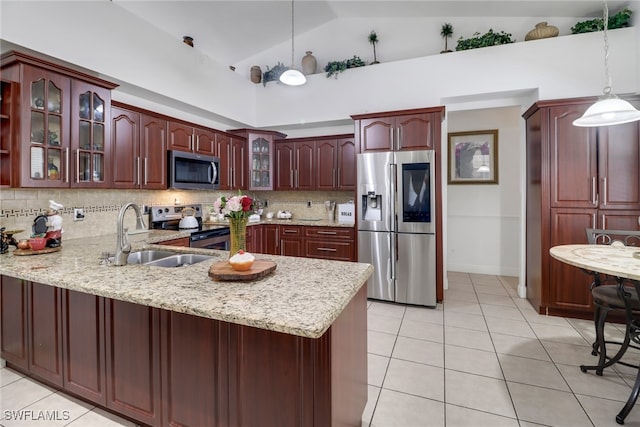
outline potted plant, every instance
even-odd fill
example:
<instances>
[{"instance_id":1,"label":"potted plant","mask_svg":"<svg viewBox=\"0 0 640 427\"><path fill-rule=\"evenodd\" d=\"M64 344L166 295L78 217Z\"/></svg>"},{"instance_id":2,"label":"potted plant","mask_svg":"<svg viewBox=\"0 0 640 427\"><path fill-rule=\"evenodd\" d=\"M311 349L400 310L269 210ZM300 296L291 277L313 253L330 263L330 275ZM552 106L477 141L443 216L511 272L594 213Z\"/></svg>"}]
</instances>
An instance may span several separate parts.
<instances>
[{"instance_id":1,"label":"potted plant","mask_svg":"<svg viewBox=\"0 0 640 427\"><path fill-rule=\"evenodd\" d=\"M604 27L604 21L602 17L590 20L582 21L575 24L571 29L571 33L575 34L599 31L603 31ZM630 19L633 12L627 8L625 8L614 15L609 17L608 22L608 29L615 29L627 27L630 25Z\"/></svg>"},{"instance_id":2,"label":"potted plant","mask_svg":"<svg viewBox=\"0 0 640 427\"><path fill-rule=\"evenodd\" d=\"M494 32L491 28L488 32L482 35L476 31L473 36L466 39L462 37L459 39L456 47L456 51L473 49L478 48L499 45L513 43L515 42L510 33L505 33L504 31Z\"/></svg>"},{"instance_id":3,"label":"potted plant","mask_svg":"<svg viewBox=\"0 0 640 427\"><path fill-rule=\"evenodd\" d=\"M368 37L369 42L373 45L374 59L374 60L371 64L371 65L380 63L377 61L376 52L376 45L379 41L376 33L373 29Z\"/></svg>"},{"instance_id":4,"label":"potted plant","mask_svg":"<svg viewBox=\"0 0 640 427\"><path fill-rule=\"evenodd\" d=\"M366 65L363 60L358 57L359 56L354 55L353 58L340 61L331 61L324 67L324 71L327 72L327 78L334 76L337 80L338 74L349 68L361 67Z\"/></svg>"},{"instance_id":5,"label":"potted plant","mask_svg":"<svg viewBox=\"0 0 640 427\"><path fill-rule=\"evenodd\" d=\"M453 33L453 26L449 23L444 23L441 28L441 30L440 35L444 38L445 42L445 46L444 50L439 53L445 53L452 52L452 51L448 49L448 38L452 37Z\"/></svg>"},{"instance_id":6,"label":"potted plant","mask_svg":"<svg viewBox=\"0 0 640 427\"><path fill-rule=\"evenodd\" d=\"M262 76L262 80L263 86L266 86L266 83L270 81L278 81L282 73L288 70L288 67L283 64L279 62L271 69L267 66L267 71L263 72Z\"/></svg>"}]
</instances>

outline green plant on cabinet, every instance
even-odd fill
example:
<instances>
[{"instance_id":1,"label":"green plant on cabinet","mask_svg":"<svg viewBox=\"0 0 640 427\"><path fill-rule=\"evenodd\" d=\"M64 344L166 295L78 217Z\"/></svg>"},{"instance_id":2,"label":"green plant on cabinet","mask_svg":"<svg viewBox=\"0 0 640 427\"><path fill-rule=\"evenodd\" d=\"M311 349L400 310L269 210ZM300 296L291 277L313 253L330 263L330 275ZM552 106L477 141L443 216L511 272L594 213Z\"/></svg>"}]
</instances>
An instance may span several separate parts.
<instances>
[{"instance_id":1,"label":"green plant on cabinet","mask_svg":"<svg viewBox=\"0 0 640 427\"><path fill-rule=\"evenodd\" d=\"M575 34L599 31L603 31L604 27L604 21L602 17L590 20L582 21L575 24L571 29L571 33ZM630 25L630 19L633 12L627 8L625 8L614 15L609 17L608 22L608 29L615 29L627 27Z\"/></svg>"},{"instance_id":2,"label":"green plant on cabinet","mask_svg":"<svg viewBox=\"0 0 640 427\"><path fill-rule=\"evenodd\" d=\"M466 50L491 46L514 43L515 41L510 33L506 33L503 31L495 32L491 29L486 33L482 35L476 31L472 37L466 38L460 37L457 43L456 51Z\"/></svg>"},{"instance_id":3,"label":"green plant on cabinet","mask_svg":"<svg viewBox=\"0 0 640 427\"><path fill-rule=\"evenodd\" d=\"M267 66L267 71L263 72L262 79L263 86L266 86L266 83L270 81L278 81L281 74L290 68L279 62L271 69Z\"/></svg>"},{"instance_id":4,"label":"green plant on cabinet","mask_svg":"<svg viewBox=\"0 0 640 427\"><path fill-rule=\"evenodd\" d=\"M353 58L340 61L331 61L324 67L324 71L327 72L327 78L334 76L337 80L338 74L349 68L354 68L361 67L366 65L364 61L360 58L354 54Z\"/></svg>"}]
</instances>

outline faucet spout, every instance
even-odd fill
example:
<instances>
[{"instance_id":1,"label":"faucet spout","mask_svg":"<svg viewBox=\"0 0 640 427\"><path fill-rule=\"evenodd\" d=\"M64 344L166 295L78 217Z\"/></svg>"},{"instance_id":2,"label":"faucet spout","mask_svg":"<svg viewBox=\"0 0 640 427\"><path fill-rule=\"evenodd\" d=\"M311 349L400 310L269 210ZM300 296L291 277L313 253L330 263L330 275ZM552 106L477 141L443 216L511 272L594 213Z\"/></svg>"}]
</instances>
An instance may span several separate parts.
<instances>
[{"instance_id":1,"label":"faucet spout","mask_svg":"<svg viewBox=\"0 0 640 427\"><path fill-rule=\"evenodd\" d=\"M118 214L117 227L117 235L116 250L114 258L114 265L118 266L127 265L127 259L131 251L131 247L127 237L127 228L124 227L124 216L128 208L132 207L136 213L136 229L144 229L146 228L140 208L133 202L126 203L128 204L123 205Z\"/></svg>"}]
</instances>

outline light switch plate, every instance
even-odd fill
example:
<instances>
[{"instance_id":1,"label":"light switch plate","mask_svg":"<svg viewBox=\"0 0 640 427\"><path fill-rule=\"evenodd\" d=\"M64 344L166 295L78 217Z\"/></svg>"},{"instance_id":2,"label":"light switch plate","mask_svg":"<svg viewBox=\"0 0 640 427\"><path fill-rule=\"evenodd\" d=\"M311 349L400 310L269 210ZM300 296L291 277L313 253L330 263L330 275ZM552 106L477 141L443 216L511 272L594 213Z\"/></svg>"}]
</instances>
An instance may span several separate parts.
<instances>
[{"instance_id":1,"label":"light switch plate","mask_svg":"<svg viewBox=\"0 0 640 427\"><path fill-rule=\"evenodd\" d=\"M73 219L75 221L80 221L84 220L84 212L83 208L74 208L74 212Z\"/></svg>"}]
</instances>

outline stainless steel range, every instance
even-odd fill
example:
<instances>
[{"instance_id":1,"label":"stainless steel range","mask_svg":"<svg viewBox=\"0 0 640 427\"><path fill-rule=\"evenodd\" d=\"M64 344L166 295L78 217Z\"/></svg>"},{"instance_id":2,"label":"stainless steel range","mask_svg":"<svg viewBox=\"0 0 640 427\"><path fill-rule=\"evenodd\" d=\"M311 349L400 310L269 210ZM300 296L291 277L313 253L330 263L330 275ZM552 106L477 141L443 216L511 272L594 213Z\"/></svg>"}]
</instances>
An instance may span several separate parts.
<instances>
[{"instance_id":1,"label":"stainless steel range","mask_svg":"<svg viewBox=\"0 0 640 427\"><path fill-rule=\"evenodd\" d=\"M198 204L190 205L152 206L150 214L150 229L175 230L181 230L190 232L190 247L212 249L229 250L230 233L228 226L219 225L213 226L203 225L202 205ZM184 213L189 211L189 215L194 216L197 222L197 227L181 228L180 223Z\"/></svg>"}]
</instances>

